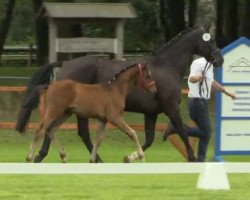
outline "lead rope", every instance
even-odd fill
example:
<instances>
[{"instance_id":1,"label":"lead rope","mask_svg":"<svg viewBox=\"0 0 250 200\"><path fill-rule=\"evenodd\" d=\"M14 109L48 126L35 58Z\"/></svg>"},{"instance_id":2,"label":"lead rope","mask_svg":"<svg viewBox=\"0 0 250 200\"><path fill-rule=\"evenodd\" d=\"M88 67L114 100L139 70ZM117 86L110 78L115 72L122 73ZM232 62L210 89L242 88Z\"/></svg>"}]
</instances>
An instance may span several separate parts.
<instances>
[{"instance_id":1,"label":"lead rope","mask_svg":"<svg viewBox=\"0 0 250 200\"><path fill-rule=\"evenodd\" d=\"M203 82L205 81L206 93L206 97L208 97L208 88L207 81L205 75L208 69L210 68L211 64L210 62L207 62L204 69L202 73L202 75L204 78L199 84L199 94L202 99L202 91L204 93L202 89Z\"/></svg>"}]
</instances>

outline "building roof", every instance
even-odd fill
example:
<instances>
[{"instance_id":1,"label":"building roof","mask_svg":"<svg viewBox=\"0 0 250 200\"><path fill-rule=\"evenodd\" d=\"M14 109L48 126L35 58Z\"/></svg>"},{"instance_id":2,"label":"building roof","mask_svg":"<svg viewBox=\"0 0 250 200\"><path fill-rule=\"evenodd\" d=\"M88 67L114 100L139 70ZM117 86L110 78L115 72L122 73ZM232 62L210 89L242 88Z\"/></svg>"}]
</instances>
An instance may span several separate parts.
<instances>
[{"instance_id":1,"label":"building roof","mask_svg":"<svg viewBox=\"0 0 250 200\"><path fill-rule=\"evenodd\" d=\"M111 19L118 18L133 18L137 17L136 13L133 7L130 3L44 3L43 8L43 14L48 17L53 18L113 18Z\"/></svg>"}]
</instances>

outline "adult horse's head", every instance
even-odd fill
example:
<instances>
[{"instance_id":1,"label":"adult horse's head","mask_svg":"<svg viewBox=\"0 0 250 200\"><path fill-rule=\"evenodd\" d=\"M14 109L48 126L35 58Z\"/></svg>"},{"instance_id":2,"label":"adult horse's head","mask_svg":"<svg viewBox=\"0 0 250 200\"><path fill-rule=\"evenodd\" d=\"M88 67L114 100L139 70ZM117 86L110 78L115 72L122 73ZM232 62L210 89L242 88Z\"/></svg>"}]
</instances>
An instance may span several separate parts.
<instances>
[{"instance_id":1,"label":"adult horse's head","mask_svg":"<svg viewBox=\"0 0 250 200\"><path fill-rule=\"evenodd\" d=\"M196 32L195 37L197 38L197 42L195 50L195 54L201 55L201 56L205 57L206 60L214 65L214 67L219 67L223 65L224 60L219 48L217 46L214 39L212 37L208 31L209 28L200 27L195 30Z\"/></svg>"}]
</instances>

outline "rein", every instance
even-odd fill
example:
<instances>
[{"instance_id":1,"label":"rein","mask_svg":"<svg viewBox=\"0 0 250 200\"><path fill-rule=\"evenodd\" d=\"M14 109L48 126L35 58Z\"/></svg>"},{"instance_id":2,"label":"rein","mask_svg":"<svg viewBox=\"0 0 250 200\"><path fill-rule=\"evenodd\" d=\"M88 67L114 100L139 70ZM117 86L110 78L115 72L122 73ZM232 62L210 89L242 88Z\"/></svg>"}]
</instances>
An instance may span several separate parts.
<instances>
[{"instance_id":1,"label":"rein","mask_svg":"<svg viewBox=\"0 0 250 200\"><path fill-rule=\"evenodd\" d=\"M207 94L206 92L206 97L208 97L208 88L207 81L205 75L205 74L210 67L211 67L212 63L211 62L207 62L204 69L202 73L202 76L205 77L199 84L199 94L201 98L202 96L202 86L204 81L205 83L206 88Z\"/></svg>"},{"instance_id":2,"label":"rein","mask_svg":"<svg viewBox=\"0 0 250 200\"><path fill-rule=\"evenodd\" d=\"M207 81L205 75L205 74L211 66L212 64L216 62L216 60L215 55L221 50L217 49L215 50L211 53L211 57L210 61L207 61L207 62L204 69L202 73L202 76L205 77L199 84L199 94L201 98L202 96L202 88L203 82L205 82L206 92L207 90L206 97L208 97L208 88ZM212 47L210 44L210 48L212 49Z\"/></svg>"},{"instance_id":3,"label":"rein","mask_svg":"<svg viewBox=\"0 0 250 200\"><path fill-rule=\"evenodd\" d=\"M143 75L142 71L144 67L144 65L140 64L138 65L139 73L139 77L138 86L143 89L145 90L155 84L155 81L152 80L151 82L147 83Z\"/></svg>"}]
</instances>

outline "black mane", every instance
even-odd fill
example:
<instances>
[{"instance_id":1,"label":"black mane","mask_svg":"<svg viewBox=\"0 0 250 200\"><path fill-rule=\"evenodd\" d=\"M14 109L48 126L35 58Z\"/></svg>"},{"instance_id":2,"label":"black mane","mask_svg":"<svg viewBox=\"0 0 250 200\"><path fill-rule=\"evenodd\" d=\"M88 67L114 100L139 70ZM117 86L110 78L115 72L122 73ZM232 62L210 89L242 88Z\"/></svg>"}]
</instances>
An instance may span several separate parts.
<instances>
[{"instance_id":1,"label":"black mane","mask_svg":"<svg viewBox=\"0 0 250 200\"><path fill-rule=\"evenodd\" d=\"M197 27L187 28L185 29L178 34L162 46L161 47L156 49L157 50L154 50L152 54L154 55L159 53L161 51L167 48L172 46L178 41L185 35L190 32L200 27L195 26Z\"/></svg>"}]
</instances>

